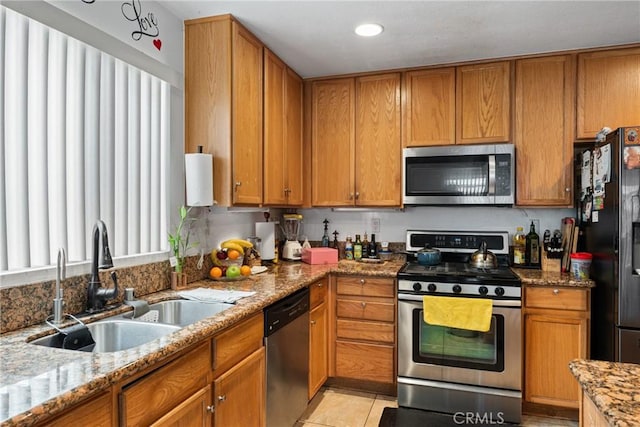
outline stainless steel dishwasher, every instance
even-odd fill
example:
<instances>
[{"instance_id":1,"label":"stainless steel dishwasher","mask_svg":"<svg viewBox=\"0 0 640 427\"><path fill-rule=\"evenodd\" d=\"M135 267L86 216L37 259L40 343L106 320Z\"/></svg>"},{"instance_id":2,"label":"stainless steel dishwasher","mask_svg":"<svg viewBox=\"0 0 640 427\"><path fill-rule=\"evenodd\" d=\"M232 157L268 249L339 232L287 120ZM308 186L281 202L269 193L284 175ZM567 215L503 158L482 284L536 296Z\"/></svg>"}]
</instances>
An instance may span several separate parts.
<instances>
[{"instance_id":1,"label":"stainless steel dishwasher","mask_svg":"<svg viewBox=\"0 0 640 427\"><path fill-rule=\"evenodd\" d=\"M305 288L265 308L265 334L267 377L267 405L266 409L267 427L292 427L308 405L309 340L309 288Z\"/></svg>"}]
</instances>

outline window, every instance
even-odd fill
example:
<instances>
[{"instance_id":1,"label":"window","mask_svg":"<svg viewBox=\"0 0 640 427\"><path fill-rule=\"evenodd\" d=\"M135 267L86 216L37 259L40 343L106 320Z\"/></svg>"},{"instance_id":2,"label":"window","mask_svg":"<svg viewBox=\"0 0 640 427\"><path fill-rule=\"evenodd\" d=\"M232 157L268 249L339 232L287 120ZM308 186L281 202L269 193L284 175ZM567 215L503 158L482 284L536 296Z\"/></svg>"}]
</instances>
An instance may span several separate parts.
<instances>
[{"instance_id":1,"label":"window","mask_svg":"<svg viewBox=\"0 0 640 427\"><path fill-rule=\"evenodd\" d=\"M0 212L0 278L16 272L23 272L56 264L58 247L66 247L69 262L90 260L92 251L91 233L96 220L101 219L107 224L110 247L114 257L166 251L166 199L170 112L170 84L48 27L0 5Z\"/></svg>"}]
</instances>

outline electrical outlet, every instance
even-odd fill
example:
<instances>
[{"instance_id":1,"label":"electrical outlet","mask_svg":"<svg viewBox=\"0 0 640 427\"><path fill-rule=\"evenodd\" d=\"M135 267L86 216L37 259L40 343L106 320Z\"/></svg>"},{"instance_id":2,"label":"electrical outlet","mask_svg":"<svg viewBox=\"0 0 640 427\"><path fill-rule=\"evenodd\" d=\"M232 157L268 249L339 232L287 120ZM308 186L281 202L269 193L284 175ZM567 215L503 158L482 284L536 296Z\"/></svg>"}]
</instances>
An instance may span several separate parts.
<instances>
[{"instance_id":1,"label":"electrical outlet","mask_svg":"<svg viewBox=\"0 0 640 427\"><path fill-rule=\"evenodd\" d=\"M371 232L375 234L380 232L380 218L374 217L375 218L371 218Z\"/></svg>"}]
</instances>

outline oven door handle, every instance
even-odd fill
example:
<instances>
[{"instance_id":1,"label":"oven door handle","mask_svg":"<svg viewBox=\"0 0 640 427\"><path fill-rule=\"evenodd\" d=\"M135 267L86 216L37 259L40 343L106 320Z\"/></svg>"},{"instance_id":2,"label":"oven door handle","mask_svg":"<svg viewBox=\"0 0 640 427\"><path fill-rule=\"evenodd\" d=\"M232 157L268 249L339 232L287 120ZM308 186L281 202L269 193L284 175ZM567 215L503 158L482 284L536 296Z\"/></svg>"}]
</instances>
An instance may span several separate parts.
<instances>
[{"instance_id":1,"label":"oven door handle","mask_svg":"<svg viewBox=\"0 0 640 427\"><path fill-rule=\"evenodd\" d=\"M510 307L519 308L522 306L521 301L517 300L492 300L493 306L498 307ZM423 295L408 294L402 293L398 293L398 300L401 301L417 302L422 303L423 301Z\"/></svg>"}]
</instances>

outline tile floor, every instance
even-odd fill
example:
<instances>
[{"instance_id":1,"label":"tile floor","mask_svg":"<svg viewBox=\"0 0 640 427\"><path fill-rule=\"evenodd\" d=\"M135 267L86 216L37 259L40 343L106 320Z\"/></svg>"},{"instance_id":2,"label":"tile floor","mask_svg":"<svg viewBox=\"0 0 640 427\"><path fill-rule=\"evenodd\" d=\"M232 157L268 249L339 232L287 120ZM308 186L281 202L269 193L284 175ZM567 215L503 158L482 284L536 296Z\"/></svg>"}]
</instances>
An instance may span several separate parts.
<instances>
[{"instance_id":1,"label":"tile floor","mask_svg":"<svg viewBox=\"0 0 640 427\"><path fill-rule=\"evenodd\" d=\"M316 395L305 412L300 418L294 427L377 427L384 408L389 407L397 407L397 402L395 397L335 388L323 388ZM539 417L523 416L522 426L527 427L578 427L578 422L565 420Z\"/></svg>"}]
</instances>

